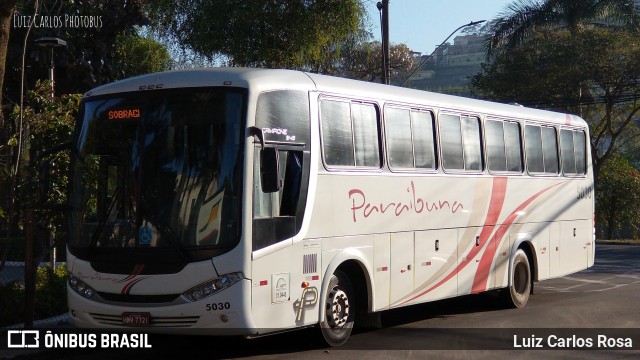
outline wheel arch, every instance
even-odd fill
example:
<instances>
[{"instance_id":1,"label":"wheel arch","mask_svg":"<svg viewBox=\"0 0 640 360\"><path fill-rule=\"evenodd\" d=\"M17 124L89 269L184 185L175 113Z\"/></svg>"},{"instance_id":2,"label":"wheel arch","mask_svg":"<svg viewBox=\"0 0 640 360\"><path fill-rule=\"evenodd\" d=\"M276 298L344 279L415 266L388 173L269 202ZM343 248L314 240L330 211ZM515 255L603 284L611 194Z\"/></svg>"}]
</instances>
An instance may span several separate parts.
<instances>
[{"instance_id":1,"label":"wheel arch","mask_svg":"<svg viewBox=\"0 0 640 360\"><path fill-rule=\"evenodd\" d=\"M374 283L372 277L371 267L369 266L365 255L358 249L345 249L333 258L325 270L320 295L320 304L324 304L326 300L328 287L332 275L337 270L344 272L349 278L352 284L356 297L357 305L361 306L365 304L367 311L371 311L374 307ZM325 317L325 306L319 306L319 321ZM362 300L363 293L366 297L366 303Z\"/></svg>"}]
</instances>

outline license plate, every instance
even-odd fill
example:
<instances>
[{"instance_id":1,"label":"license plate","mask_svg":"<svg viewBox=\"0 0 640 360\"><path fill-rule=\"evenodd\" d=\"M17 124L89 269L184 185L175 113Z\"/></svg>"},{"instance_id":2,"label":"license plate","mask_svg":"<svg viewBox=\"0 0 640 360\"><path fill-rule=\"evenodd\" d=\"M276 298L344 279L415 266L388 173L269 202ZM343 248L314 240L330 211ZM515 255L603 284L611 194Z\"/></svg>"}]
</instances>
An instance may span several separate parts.
<instances>
[{"instance_id":1,"label":"license plate","mask_svg":"<svg viewBox=\"0 0 640 360\"><path fill-rule=\"evenodd\" d=\"M150 313L122 313L122 322L124 325L137 326L144 326L149 325L150 321Z\"/></svg>"}]
</instances>

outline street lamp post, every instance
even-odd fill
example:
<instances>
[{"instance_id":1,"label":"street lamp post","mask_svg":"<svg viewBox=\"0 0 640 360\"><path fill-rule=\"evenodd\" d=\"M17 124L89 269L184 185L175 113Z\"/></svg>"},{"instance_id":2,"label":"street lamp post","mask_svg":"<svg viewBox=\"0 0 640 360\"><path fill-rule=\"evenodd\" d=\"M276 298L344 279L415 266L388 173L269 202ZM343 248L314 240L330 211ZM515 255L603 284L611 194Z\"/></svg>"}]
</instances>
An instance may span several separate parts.
<instances>
[{"instance_id":1,"label":"street lamp post","mask_svg":"<svg viewBox=\"0 0 640 360\"><path fill-rule=\"evenodd\" d=\"M389 35L389 0L383 0L377 3L377 7L380 13L381 22L382 42L382 58L383 62L382 77L382 83L386 84L390 84L390 58Z\"/></svg>"},{"instance_id":2,"label":"street lamp post","mask_svg":"<svg viewBox=\"0 0 640 360\"><path fill-rule=\"evenodd\" d=\"M49 76L49 80L51 84L51 96L52 100L55 96L54 87L54 71L55 67L54 56L54 49L57 47L63 47L67 45L66 41L56 37L43 37L35 40L36 44L45 48L50 48L50 59ZM50 234L49 245L51 246L50 255L50 262L52 270L55 270L56 253L55 238L55 228L50 228Z\"/></svg>"},{"instance_id":3,"label":"street lamp post","mask_svg":"<svg viewBox=\"0 0 640 360\"><path fill-rule=\"evenodd\" d=\"M445 40L443 40L441 44L437 46L433 52L422 60L420 64L410 73L400 85L401 86L403 86L414 74L417 70L421 68L424 63L433 56L438 49L443 46L448 39L461 29L466 27L473 26L486 22L486 20L481 20L479 21L474 21L456 28Z\"/></svg>"},{"instance_id":4,"label":"street lamp post","mask_svg":"<svg viewBox=\"0 0 640 360\"><path fill-rule=\"evenodd\" d=\"M54 59L54 48L59 47L65 46L67 45L66 41L56 37L44 37L35 40L35 43L40 46L47 48L48 46L51 50L50 55L50 59L49 78L51 85L51 93L52 99L54 96L54 70L55 66Z\"/></svg>"}]
</instances>

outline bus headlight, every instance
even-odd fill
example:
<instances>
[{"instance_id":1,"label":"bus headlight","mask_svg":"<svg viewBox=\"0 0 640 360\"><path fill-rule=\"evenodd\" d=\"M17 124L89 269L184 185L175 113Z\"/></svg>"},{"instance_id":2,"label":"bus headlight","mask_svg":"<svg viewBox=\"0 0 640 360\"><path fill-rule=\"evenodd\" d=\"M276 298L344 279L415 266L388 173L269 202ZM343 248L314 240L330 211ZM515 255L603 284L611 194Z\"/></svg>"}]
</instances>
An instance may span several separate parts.
<instances>
[{"instance_id":1,"label":"bus headlight","mask_svg":"<svg viewBox=\"0 0 640 360\"><path fill-rule=\"evenodd\" d=\"M230 273L208 281L190 289L181 295L188 301L193 302L205 298L225 289L233 285L243 279L242 273Z\"/></svg>"},{"instance_id":2,"label":"bus headlight","mask_svg":"<svg viewBox=\"0 0 640 360\"><path fill-rule=\"evenodd\" d=\"M86 284L80 280L72 276L69 279L68 283L71 289L72 289L77 293L82 296L88 299L90 299L95 293L95 291L90 287Z\"/></svg>"}]
</instances>

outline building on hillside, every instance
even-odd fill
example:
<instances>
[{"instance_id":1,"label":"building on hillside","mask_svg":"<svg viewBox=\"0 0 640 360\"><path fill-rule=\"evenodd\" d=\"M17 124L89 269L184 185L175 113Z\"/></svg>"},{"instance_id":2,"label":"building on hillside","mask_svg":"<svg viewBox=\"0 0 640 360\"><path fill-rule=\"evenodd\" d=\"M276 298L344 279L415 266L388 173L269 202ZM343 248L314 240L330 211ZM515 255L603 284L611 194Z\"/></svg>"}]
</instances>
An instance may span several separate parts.
<instances>
[{"instance_id":1,"label":"building on hillside","mask_svg":"<svg viewBox=\"0 0 640 360\"><path fill-rule=\"evenodd\" d=\"M416 65L421 67L406 81L404 86L424 90L463 96L472 96L469 86L470 77L481 71L481 64L486 61L484 46L485 36L473 34L454 37L454 44L446 43L439 47L430 55L414 55Z\"/></svg>"}]
</instances>

